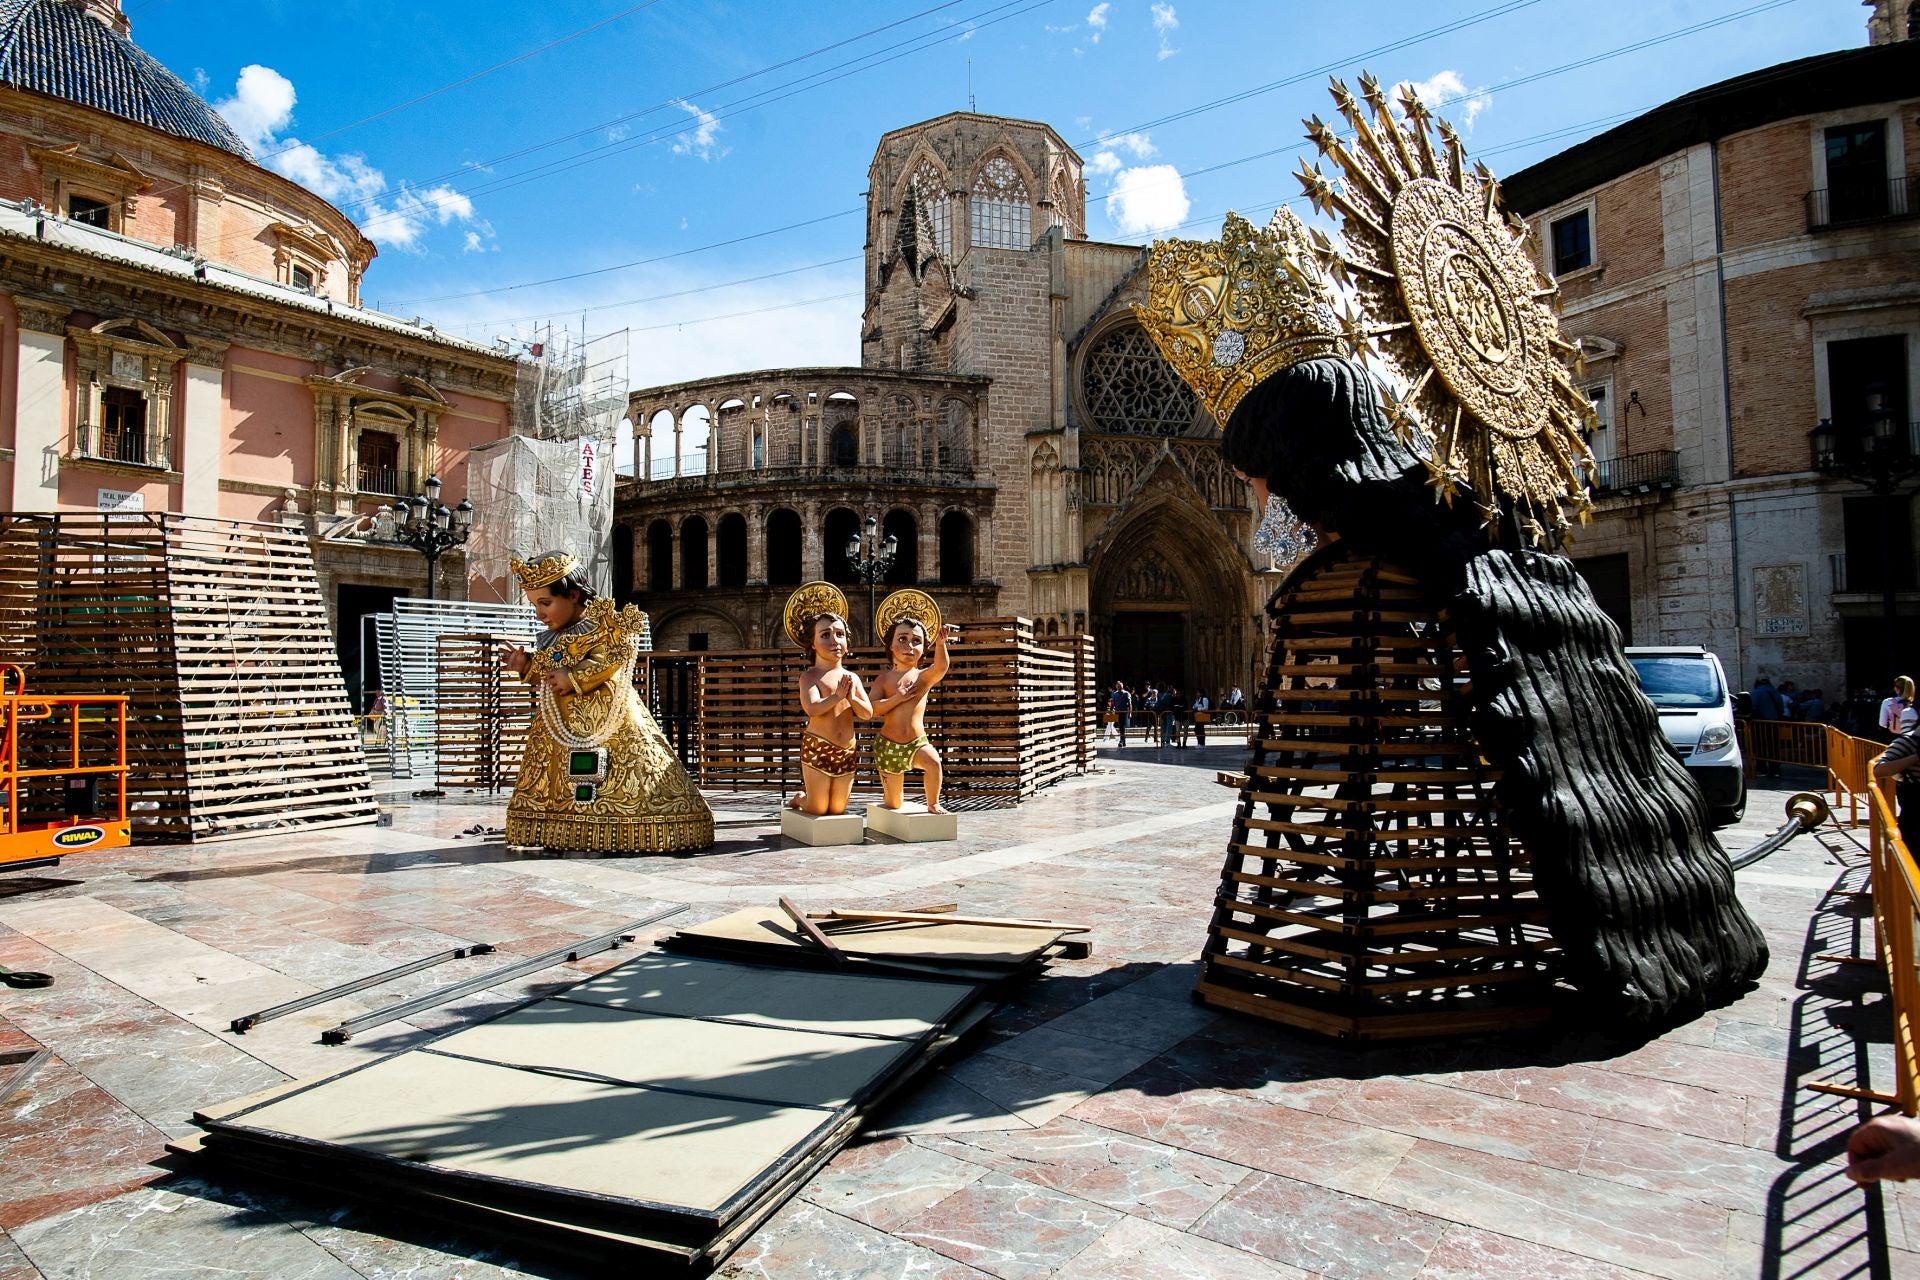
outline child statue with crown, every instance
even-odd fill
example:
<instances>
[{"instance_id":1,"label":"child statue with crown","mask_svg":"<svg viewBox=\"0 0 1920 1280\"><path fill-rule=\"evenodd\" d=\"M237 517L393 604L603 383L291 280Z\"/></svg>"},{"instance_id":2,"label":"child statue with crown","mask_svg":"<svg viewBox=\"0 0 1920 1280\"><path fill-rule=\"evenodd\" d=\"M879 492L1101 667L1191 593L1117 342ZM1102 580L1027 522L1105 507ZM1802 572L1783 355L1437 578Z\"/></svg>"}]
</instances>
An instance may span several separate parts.
<instances>
[{"instance_id":1,"label":"child statue with crown","mask_svg":"<svg viewBox=\"0 0 1920 1280\"><path fill-rule=\"evenodd\" d=\"M1585 519L1592 462L1582 438L1592 413L1571 375L1580 350L1562 337L1551 303L1556 291L1524 226L1505 215L1492 174L1467 162L1456 134L1409 91L1391 108L1377 81L1363 76L1359 98L1334 81L1344 133L1314 117L1307 135L1342 171L1332 180L1307 163L1299 176L1314 207L1342 222L1338 240L1281 208L1265 229L1230 214L1219 241L1162 240L1151 250L1141 324L1222 426L1222 458L1249 484L1265 550L1276 524L1320 545L1293 566L1269 608L1277 630L1255 737L1267 778L1245 792L1237 827L1276 830L1268 866L1281 868L1322 829L1330 845L1264 877L1288 888L1290 901L1249 907L1255 918L1314 926L1297 905L1303 896L1375 895L1382 910L1357 928L1439 929L1430 901L1463 902L1456 915L1476 915L1466 885L1482 868L1451 852L1471 823L1499 825L1490 853L1529 876L1551 931L1557 976L1604 1025L1658 1028L1735 998L1767 966L1766 942L1737 899L1729 860L1710 832L1703 798L1671 752L1608 619L1563 551L1574 517ZM1485 800L1410 801L1377 789L1391 760L1376 740L1328 746L1359 718L1293 713L1282 700L1337 696L1388 726L1422 721L1423 708L1459 707L1461 769L1486 782ZM1378 834L1335 815L1314 827L1285 789L1306 755L1345 752L1346 790L1315 803L1334 814L1371 806L1370 821L1401 824L1364 866L1345 856ZM1435 676L1397 678L1395 651L1419 625L1451 654ZM1423 625L1388 604L1367 615L1341 612L1384 569L1392 592L1437 606ZM1486 919L1460 958L1507 947L1527 965L1529 918ZM1332 616L1373 649L1359 657L1308 655L1297 637ZM1465 959L1381 948L1402 987ZM1434 742L1405 742L1415 779L1433 773ZM1254 968L1300 940L1253 947ZM1340 986L1348 976L1307 974L1301 981ZM1312 601L1283 616L1282 597ZM1273 819L1254 821L1259 802L1273 805ZM1297 674L1318 661L1326 677Z\"/></svg>"},{"instance_id":2,"label":"child statue with crown","mask_svg":"<svg viewBox=\"0 0 1920 1280\"><path fill-rule=\"evenodd\" d=\"M612 601L595 593L574 555L551 550L526 561L514 556L511 565L543 629L530 651L511 645L503 647L504 667L535 687L536 712L507 814L507 844L613 854L667 853L709 848L715 840L711 810L634 689L630 675L645 632L646 616L631 604L617 611Z\"/></svg>"}]
</instances>

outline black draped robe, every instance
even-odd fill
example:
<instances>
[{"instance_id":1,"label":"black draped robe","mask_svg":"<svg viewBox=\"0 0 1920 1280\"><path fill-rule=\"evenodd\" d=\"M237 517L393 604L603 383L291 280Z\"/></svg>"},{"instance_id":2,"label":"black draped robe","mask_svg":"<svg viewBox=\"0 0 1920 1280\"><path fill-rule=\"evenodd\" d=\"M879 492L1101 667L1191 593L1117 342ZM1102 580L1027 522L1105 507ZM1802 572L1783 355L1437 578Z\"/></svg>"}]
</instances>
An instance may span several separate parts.
<instances>
[{"instance_id":1,"label":"black draped robe","mask_svg":"<svg viewBox=\"0 0 1920 1280\"><path fill-rule=\"evenodd\" d=\"M1336 535L1357 552L1381 555L1417 574L1446 600L1472 679L1472 727L1484 756L1504 773L1494 792L1512 832L1526 850L1570 981L1597 1013L1618 1024L1649 1026L1679 1021L1734 998L1763 971L1769 958L1764 938L1737 900L1729 859L1710 832L1705 800L1665 742L1655 711L1623 655L1618 632L1566 556L1525 548L1507 517L1490 539L1469 494L1449 506L1436 501L1421 455L1391 429L1370 376L1352 359L1306 360L1261 383L1235 408L1223 440L1223 455L1239 471L1262 478L1304 520Z\"/></svg>"}]
</instances>

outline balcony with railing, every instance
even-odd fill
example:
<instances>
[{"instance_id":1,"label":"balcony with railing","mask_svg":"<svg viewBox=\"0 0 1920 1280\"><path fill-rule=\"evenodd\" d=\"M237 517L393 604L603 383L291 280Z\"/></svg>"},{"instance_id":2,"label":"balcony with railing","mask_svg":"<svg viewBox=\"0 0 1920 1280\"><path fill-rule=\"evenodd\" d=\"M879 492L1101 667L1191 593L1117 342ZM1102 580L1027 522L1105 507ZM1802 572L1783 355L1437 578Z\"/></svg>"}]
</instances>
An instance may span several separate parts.
<instances>
[{"instance_id":1,"label":"balcony with railing","mask_svg":"<svg viewBox=\"0 0 1920 1280\"><path fill-rule=\"evenodd\" d=\"M358 469L358 488L360 492L384 495L398 495L401 491L397 466L362 462Z\"/></svg>"},{"instance_id":2,"label":"balcony with railing","mask_svg":"<svg viewBox=\"0 0 1920 1280\"><path fill-rule=\"evenodd\" d=\"M1675 488L1678 484L1678 452L1671 450L1655 450L1595 461L1592 488L1595 496L1651 493Z\"/></svg>"},{"instance_id":3,"label":"balcony with railing","mask_svg":"<svg viewBox=\"0 0 1920 1280\"><path fill-rule=\"evenodd\" d=\"M1805 196L1808 230L1816 231L1903 219L1920 214L1920 175L1881 181L1854 183L1810 191Z\"/></svg>"},{"instance_id":4,"label":"balcony with railing","mask_svg":"<svg viewBox=\"0 0 1920 1280\"><path fill-rule=\"evenodd\" d=\"M143 425L120 427L81 423L76 430L73 458L165 469L169 464L169 447L165 437L157 437Z\"/></svg>"}]
</instances>

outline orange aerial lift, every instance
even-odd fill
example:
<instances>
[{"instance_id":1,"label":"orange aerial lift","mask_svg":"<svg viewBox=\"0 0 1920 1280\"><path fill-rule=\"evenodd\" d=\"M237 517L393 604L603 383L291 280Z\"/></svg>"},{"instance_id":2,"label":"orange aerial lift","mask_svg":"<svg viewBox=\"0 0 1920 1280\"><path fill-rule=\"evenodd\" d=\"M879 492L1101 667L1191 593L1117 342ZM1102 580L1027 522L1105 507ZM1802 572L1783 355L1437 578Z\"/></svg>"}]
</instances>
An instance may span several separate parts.
<instances>
[{"instance_id":1,"label":"orange aerial lift","mask_svg":"<svg viewBox=\"0 0 1920 1280\"><path fill-rule=\"evenodd\" d=\"M126 697L120 696L28 696L24 669L0 662L0 871L56 864L65 854L130 845L130 825L127 815ZM21 820L22 784L44 791L33 780L57 778L65 780L65 803L57 820ZM32 751L54 757L31 766L21 755L21 726L44 725L28 732ZM101 776L114 779L109 815L98 813Z\"/></svg>"}]
</instances>

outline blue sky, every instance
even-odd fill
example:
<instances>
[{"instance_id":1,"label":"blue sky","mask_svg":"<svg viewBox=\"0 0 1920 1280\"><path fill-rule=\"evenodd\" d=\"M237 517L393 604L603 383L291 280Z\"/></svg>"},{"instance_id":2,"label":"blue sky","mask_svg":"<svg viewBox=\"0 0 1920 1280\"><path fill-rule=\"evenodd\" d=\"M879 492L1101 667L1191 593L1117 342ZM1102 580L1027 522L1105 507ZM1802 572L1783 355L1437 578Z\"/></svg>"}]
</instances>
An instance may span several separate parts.
<instances>
[{"instance_id":1,"label":"blue sky","mask_svg":"<svg viewBox=\"0 0 1920 1280\"><path fill-rule=\"evenodd\" d=\"M1422 83L1462 131L1470 152L1506 174L1684 92L1755 68L1865 42L1865 9L1855 0L1686 0L1595 5L1588 0L1376 0L1362 4L1251 0L837 0L831 2L570 0L508 4L479 0L330 0L323 22L293 0L126 0L135 39L219 106L266 162L330 196L382 247L363 289L367 303L478 339L529 335L549 321L597 332L630 329L634 386L763 367L858 363L864 173L881 132L969 105L1052 124L1088 161L1090 236L1142 244L1158 234L1208 234L1230 206L1262 221L1278 201L1297 199L1302 116L1331 113L1323 68ZM1647 47L1561 70L1642 41ZM1755 9L1690 35L1669 34Z\"/></svg>"}]
</instances>

